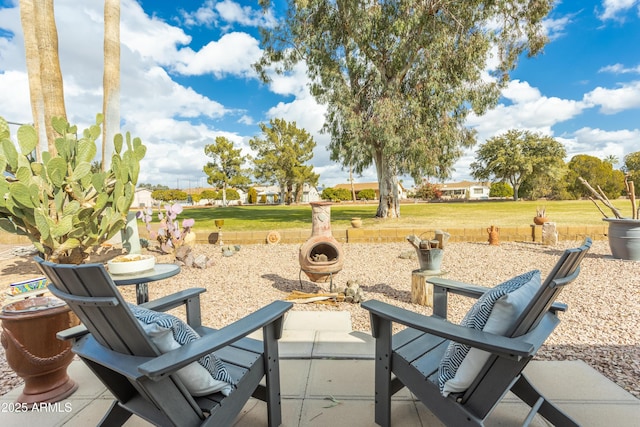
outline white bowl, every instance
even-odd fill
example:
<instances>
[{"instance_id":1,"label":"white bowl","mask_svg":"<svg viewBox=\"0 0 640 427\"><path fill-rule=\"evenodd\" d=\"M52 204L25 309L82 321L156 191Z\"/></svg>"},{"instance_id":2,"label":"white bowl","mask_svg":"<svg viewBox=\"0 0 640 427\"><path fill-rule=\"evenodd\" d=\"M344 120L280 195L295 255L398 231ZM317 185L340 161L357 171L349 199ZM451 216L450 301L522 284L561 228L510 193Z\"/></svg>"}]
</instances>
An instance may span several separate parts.
<instances>
[{"instance_id":1,"label":"white bowl","mask_svg":"<svg viewBox=\"0 0 640 427\"><path fill-rule=\"evenodd\" d=\"M107 262L108 269L111 274L132 274L153 269L156 261L155 257L151 255L132 254L120 255Z\"/></svg>"}]
</instances>

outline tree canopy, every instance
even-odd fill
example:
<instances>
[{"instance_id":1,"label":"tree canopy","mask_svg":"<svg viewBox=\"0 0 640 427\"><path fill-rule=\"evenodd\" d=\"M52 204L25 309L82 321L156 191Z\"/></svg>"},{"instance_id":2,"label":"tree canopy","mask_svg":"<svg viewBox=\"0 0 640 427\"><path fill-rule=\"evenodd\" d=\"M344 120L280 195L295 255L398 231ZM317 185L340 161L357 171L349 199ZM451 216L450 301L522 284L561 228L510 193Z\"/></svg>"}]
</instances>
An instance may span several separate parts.
<instances>
[{"instance_id":1,"label":"tree canopy","mask_svg":"<svg viewBox=\"0 0 640 427\"><path fill-rule=\"evenodd\" d=\"M259 124L263 134L263 138L258 137L252 138L249 142L251 149L257 152L254 161L254 176L262 182L279 185L283 196L286 203L290 203L294 200L298 201L305 183L316 186L320 175L313 172L313 166L304 164L313 158L313 150L317 144L313 138L306 130L297 128L296 122L287 122L282 119L271 119L268 127L265 123Z\"/></svg>"},{"instance_id":2,"label":"tree canopy","mask_svg":"<svg viewBox=\"0 0 640 427\"><path fill-rule=\"evenodd\" d=\"M331 135L331 159L353 167L358 173L375 164L381 194L376 217L395 217L400 215L398 196L398 175L409 174L417 181L424 176L447 178L464 148L475 144L475 133L464 125L471 108L479 116L498 102L501 85L508 81L508 73L515 67L518 57L526 51L530 56L538 53L546 42L542 21L551 8L551 0L503 0L492 2L473 0L455 2L378 0L374 2L361 0L288 0L287 16L278 26L262 29L264 55L255 67L266 81L273 64L280 73L290 70L299 62L305 62L311 83L311 92L320 103L327 105L324 130ZM495 52L490 79L484 75L491 52ZM271 1L262 0L267 7Z\"/></svg>"},{"instance_id":3,"label":"tree canopy","mask_svg":"<svg viewBox=\"0 0 640 427\"><path fill-rule=\"evenodd\" d=\"M208 177L207 180L208 184L218 187L222 187L222 194L223 206L227 206L227 188L231 186L246 187L250 182L250 173L247 169L243 169L242 166L247 160L247 156L243 156L240 149L234 149L233 141L221 136L217 136L214 144L206 145L204 149L205 154L213 159L202 168Z\"/></svg>"},{"instance_id":4,"label":"tree canopy","mask_svg":"<svg viewBox=\"0 0 640 427\"><path fill-rule=\"evenodd\" d=\"M564 159L566 151L563 145L550 137L528 131L516 130L510 130L503 134L489 139L476 151L476 161L470 164L473 177L482 180L504 180L509 182L513 189L513 200L518 200L518 190L525 179L537 177L554 177L559 180L564 173Z\"/></svg>"},{"instance_id":5,"label":"tree canopy","mask_svg":"<svg viewBox=\"0 0 640 427\"><path fill-rule=\"evenodd\" d=\"M581 177L590 183L592 187L596 188L600 187L609 198L616 198L620 196L624 188L624 173L619 170L614 170L612 164L593 156L583 154L574 156L567 165L569 170L566 176L567 190L575 197L588 197L592 195L590 191L577 179Z\"/></svg>"},{"instance_id":6,"label":"tree canopy","mask_svg":"<svg viewBox=\"0 0 640 427\"><path fill-rule=\"evenodd\" d=\"M627 154L624 158L624 164L623 169L626 174L628 179L634 182L635 191L636 195L640 195L640 151Z\"/></svg>"}]
</instances>

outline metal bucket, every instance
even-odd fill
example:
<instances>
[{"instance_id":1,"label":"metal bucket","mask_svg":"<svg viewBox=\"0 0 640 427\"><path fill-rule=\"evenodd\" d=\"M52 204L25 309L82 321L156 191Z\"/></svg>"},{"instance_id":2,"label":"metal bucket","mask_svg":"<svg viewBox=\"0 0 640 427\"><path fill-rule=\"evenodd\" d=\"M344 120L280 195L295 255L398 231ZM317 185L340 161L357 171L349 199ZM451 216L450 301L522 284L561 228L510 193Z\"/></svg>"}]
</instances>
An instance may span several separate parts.
<instances>
[{"instance_id":1,"label":"metal bucket","mask_svg":"<svg viewBox=\"0 0 640 427\"><path fill-rule=\"evenodd\" d=\"M424 271L428 271L436 273L439 273L442 260L444 253L444 249L432 249L428 250L424 249L416 249L420 266L420 270Z\"/></svg>"}]
</instances>

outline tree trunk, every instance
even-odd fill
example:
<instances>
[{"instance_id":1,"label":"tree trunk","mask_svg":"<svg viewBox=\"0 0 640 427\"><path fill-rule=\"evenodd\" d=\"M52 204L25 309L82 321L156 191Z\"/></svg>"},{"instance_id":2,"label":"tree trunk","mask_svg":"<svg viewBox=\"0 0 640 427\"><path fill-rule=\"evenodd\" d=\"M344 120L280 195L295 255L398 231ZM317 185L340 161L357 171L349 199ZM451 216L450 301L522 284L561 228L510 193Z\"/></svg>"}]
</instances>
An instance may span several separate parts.
<instances>
[{"instance_id":1,"label":"tree trunk","mask_svg":"<svg viewBox=\"0 0 640 427\"><path fill-rule=\"evenodd\" d=\"M223 182L223 186L222 201L223 206L227 206L226 196L227 188L227 183L225 182Z\"/></svg>"},{"instance_id":2,"label":"tree trunk","mask_svg":"<svg viewBox=\"0 0 640 427\"><path fill-rule=\"evenodd\" d=\"M35 26L35 14L33 0L20 0L20 14L24 37L26 61L27 70L29 83L30 97L34 127L38 136L38 144L36 147L36 160L42 161L41 153L48 150L45 118L44 113L44 100L42 92L40 69L40 61L38 51L38 45Z\"/></svg>"},{"instance_id":3,"label":"tree trunk","mask_svg":"<svg viewBox=\"0 0 640 427\"><path fill-rule=\"evenodd\" d=\"M349 165L349 178L351 186L352 198L352 199L355 203L356 199L356 196L354 183L353 178L352 167L350 163Z\"/></svg>"},{"instance_id":4,"label":"tree trunk","mask_svg":"<svg viewBox=\"0 0 640 427\"><path fill-rule=\"evenodd\" d=\"M52 122L52 117L62 117L66 119L66 113L62 78L58 52L58 38L55 20L53 0L34 0L34 8L35 24L39 55L40 75L42 94L44 101L44 116L49 153L53 156L57 153L55 145L55 140L58 136L53 127Z\"/></svg>"},{"instance_id":5,"label":"tree trunk","mask_svg":"<svg viewBox=\"0 0 640 427\"><path fill-rule=\"evenodd\" d=\"M109 169L114 149L113 142L115 135L120 132L120 0L105 0L104 7L104 39L103 112L104 117L102 145L102 171Z\"/></svg>"},{"instance_id":6,"label":"tree trunk","mask_svg":"<svg viewBox=\"0 0 640 427\"><path fill-rule=\"evenodd\" d=\"M395 218L400 217L400 213L398 189L398 182L394 167L391 159L381 153L376 153L376 166L379 188L379 204L376 217L381 218Z\"/></svg>"}]
</instances>

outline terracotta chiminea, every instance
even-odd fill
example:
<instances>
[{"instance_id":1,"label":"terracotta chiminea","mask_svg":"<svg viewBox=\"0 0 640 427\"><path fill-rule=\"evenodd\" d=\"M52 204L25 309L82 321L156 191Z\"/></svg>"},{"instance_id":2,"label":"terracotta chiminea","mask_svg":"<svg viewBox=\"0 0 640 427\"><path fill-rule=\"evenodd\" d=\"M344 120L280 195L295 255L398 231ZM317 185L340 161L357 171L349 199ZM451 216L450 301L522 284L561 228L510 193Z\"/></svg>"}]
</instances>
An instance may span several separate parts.
<instances>
[{"instance_id":1,"label":"terracotta chiminea","mask_svg":"<svg viewBox=\"0 0 640 427\"><path fill-rule=\"evenodd\" d=\"M312 202L312 236L300 247L299 256L299 261L301 268L312 282L326 282L331 280L333 275L337 274L342 269L344 262L344 258L341 246L333 236L331 230L331 202Z\"/></svg>"}]
</instances>

